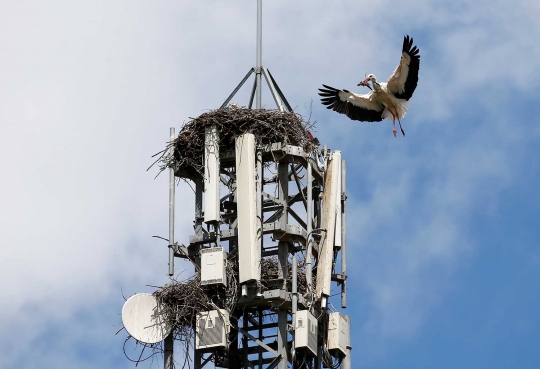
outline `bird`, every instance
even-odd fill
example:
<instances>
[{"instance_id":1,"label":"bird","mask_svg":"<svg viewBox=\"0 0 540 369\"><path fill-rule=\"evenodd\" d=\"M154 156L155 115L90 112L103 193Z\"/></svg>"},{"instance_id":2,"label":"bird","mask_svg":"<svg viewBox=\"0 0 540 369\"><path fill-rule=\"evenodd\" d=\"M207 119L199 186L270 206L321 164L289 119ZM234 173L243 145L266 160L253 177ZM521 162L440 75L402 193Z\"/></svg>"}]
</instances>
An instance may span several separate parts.
<instances>
[{"instance_id":1,"label":"bird","mask_svg":"<svg viewBox=\"0 0 540 369\"><path fill-rule=\"evenodd\" d=\"M386 119L393 121L393 135L397 136L395 121L399 122L401 131L404 137L405 132L400 124L409 107L409 101L417 87L420 62L419 48L413 45L413 37L404 36L400 62L387 82L378 82L375 74L370 74L357 85L367 87L372 91L362 95L346 90L337 89L324 84L319 90L322 104L339 113L347 115L352 120L371 122L377 122ZM371 80L372 86L368 85Z\"/></svg>"}]
</instances>

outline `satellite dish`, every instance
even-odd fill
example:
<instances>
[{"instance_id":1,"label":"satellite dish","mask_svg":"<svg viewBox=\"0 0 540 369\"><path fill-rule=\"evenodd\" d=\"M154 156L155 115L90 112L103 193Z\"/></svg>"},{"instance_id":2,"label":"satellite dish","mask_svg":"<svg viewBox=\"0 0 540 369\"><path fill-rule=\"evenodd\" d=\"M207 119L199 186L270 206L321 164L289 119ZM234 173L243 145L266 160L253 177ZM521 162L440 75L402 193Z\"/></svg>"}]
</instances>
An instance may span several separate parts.
<instances>
[{"instance_id":1,"label":"satellite dish","mask_svg":"<svg viewBox=\"0 0 540 369\"><path fill-rule=\"evenodd\" d=\"M122 322L128 333L133 337L139 341L150 344L156 343L162 341L172 330L172 325L168 323L162 313L162 309L155 297L151 294L147 293L140 293L132 296L126 301L122 309Z\"/></svg>"}]
</instances>

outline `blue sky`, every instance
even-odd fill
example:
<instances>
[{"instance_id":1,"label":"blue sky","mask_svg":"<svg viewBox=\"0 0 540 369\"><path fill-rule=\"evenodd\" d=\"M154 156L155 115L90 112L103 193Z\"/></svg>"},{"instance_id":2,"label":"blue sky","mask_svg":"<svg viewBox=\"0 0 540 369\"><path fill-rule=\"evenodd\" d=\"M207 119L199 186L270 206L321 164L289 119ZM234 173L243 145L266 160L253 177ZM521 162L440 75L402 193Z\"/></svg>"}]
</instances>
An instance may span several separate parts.
<instances>
[{"instance_id":1,"label":"blue sky","mask_svg":"<svg viewBox=\"0 0 540 369\"><path fill-rule=\"evenodd\" d=\"M540 6L537 1L332 1L295 2L278 0L264 4L263 64L270 69L296 111L309 116L317 121L316 136L331 148L340 149L348 163L348 237L350 270L349 313L353 320L353 365L357 368L540 368L540 261L539 236L540 132L539 116ZM0 1L0 157L2 173L0 184L0 275L0 344L1 368L134 368L122 353L123 335L113 335L119 328L123 295L152 290L145 285L161 285L167 280L167 246L150 236L167 234L167 178L147 170L153 154L163 149L171 125L178 129L185 120L219 106L255 61L255 1L100 1ZM352 90L368 71L384 81L396 67L404 34L413 36L422 56L419 83L403 125L408 136L393 138L391 123L357 123L326 109L318 103L317 89L321 83ZM193 214L191 190L183 183L178 189L177 240L187 242ZM237 103L245 105L248 88L239 95ZM161 367L161 362L139 364L139 368ZM262 97L267 107L274 107L268 93ZM179 264L176 271L191 272L189 265Z\"/></svg>"}]
</instances>

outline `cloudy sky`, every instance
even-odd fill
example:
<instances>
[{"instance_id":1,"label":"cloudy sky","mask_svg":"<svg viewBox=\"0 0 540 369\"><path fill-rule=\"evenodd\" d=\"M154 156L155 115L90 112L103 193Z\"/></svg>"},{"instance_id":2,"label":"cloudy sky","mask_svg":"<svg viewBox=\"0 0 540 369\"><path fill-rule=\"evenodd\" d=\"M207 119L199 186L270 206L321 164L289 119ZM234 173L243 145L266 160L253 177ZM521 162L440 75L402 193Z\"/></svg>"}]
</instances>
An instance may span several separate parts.
<instances>
[{"instance_id":1,"label":"cloudy sky","mask_svg":"<svg viewBox=\"0 0 540 369\"><path fill-rule=\"evenodd\" d=\"M274 1L264 2L264 65L270 69L296 111L318 121L316 135L332 149L341 149L348 164L348 233L350 277L349 313L353 320L353 364L355 368L540 368L540 234L540 145L540 73L540 2L531 0L451 1ZM167 247L151 235L167 235L167 177L145 169L152 163L151 155L163 149L171 126L179 128L185 120L220 105L255 61L255 1L130 1L4 0L0 2L0 251L0 368L134 368L122 353L123 333L117 335L124 295L153 290L145 285L162 285L167 279ZM404 34L412 35L421 52L420 81L403 124L408 136L393 138L391 123L357 123L321 107L316 92L321 83L354 90L367 71L385 80L396 67ZM177 240L187 242L193 214L191 189L182 183L178 188ZM139 368L161 367L161 362L139 364ZM179 264L176 271L190 273L189 265ZM247 90L235 102L247 104ZM262 102L274 108L267 92Z\"/></svg>"}]
</instances>

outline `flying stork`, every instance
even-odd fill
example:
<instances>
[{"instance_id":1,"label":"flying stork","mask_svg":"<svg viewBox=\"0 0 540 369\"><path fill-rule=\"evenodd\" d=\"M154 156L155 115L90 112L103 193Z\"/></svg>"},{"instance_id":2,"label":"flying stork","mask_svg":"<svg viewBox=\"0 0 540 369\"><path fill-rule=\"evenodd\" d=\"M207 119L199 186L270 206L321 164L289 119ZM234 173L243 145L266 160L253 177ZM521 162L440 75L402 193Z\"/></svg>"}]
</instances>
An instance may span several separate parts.
<instances>
[{"instance_id":1,"label":"flying stork","mask_svg":"<svg viewBox=\"0 0 540 369\"><path fill-rule=\"evenodd\" d=\"M385 119L392 120L394 137L397 135L394 120L398 120L402 134L406 136L400 121L404 117L409 106L409 100L412 96L417 86L420 61L419 49L413 45L413 39L408 36L404 37L401 59L397 67L386 83L378 82L375 75L370 74L357 86L365 86L372 90L368 93L361 95L345 90L340 90L323 84L324 88L319 89L322 102L327 108L346 115L352 120L371 122L377 122ZM368 85L370 80L373 86Z\"/></svg>"}]
</instances>

